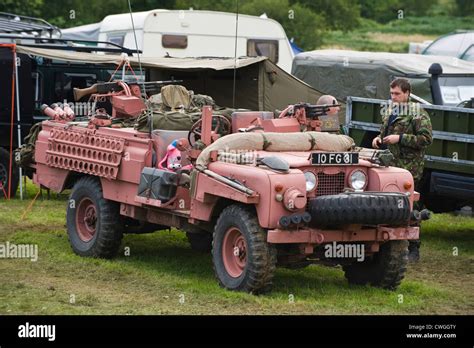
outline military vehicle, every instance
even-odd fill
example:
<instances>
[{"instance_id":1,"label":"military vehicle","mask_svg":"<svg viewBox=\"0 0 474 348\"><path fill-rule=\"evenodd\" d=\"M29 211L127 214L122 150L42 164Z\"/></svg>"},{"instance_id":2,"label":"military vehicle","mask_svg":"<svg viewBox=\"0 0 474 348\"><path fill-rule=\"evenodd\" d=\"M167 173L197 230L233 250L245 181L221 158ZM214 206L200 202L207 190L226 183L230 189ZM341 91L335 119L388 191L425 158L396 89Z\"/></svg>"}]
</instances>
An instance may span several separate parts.
<instances>
[{"instance_id":1,"label":"military vehicle","mask_svg":"<svg viewBox=\"0 0 474 348\"><path fill-rule=\"evenodd\" d=\"M271 289L276 267L301 268L313 263L342 265L347 279L351 284L368 284L393 290L400 284L407 267L408 241L419 239L419 221L430 217L426 211L413 210L413 204L420 196L414 190L413 176L406 170L387 166L387 152L355 148L351 137L326 132L318 115L332 105L299 104L287 108L275 119L272 112L235 111L230 118L216 113L212 105L203 105L201 117L187 130L151 129L155 121L139 91L119 80L112 87L89 90L91 101L107 98L112 106L111 115L98 108L91 117L75 119L71 111L45 107L43 111L51 118L42 122L34 146L34 159L28 166L33 172L33 183L57 192L71 189L66 215L68 237L73 251L80 256L111 258L117 254L124 233L143 233L172 228L185 231L193 249L211 251L216 278L223 288L260 294ZM169 108L178 109L191 102L182 86L164 86L159 99ZM140 131L135 127L122 126L117 120L133 120L138 117L150 117L148 130ZM76 94L84 95L86 91L76 90Z\"/></svg>"}]
</instances>

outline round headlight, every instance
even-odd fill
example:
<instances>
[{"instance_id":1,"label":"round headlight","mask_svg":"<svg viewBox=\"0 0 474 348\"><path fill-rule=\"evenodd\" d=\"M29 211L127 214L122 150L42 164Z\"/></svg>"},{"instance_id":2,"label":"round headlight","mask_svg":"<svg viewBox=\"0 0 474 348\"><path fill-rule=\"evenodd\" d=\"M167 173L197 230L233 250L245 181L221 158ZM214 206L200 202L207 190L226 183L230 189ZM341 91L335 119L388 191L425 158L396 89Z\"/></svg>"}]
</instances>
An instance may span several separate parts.
<instances>
[{"instance_id":1,"label":"round headlight","mask_svg":"<svg viewBox=\"0 0 474 348\"><path fill-rule=\"evenodd\" d=\"M350 177L350 183L352 188L356 190L361 190L365 187L367 179L365 173L359 170L357 170L353 172Z\"/></svg>"},{"instance_id":2,"label":"round headlight","mask_svg":"<svg viewBox=\"0 0 474 348\"><path fill-rule=\"evenodd\" d=\"M304 173L305 178L306 182L306 190L307 192L311 191L316 187L317 183L317 178L315 174L309 171Z\"/></svg>"}]
</instances>

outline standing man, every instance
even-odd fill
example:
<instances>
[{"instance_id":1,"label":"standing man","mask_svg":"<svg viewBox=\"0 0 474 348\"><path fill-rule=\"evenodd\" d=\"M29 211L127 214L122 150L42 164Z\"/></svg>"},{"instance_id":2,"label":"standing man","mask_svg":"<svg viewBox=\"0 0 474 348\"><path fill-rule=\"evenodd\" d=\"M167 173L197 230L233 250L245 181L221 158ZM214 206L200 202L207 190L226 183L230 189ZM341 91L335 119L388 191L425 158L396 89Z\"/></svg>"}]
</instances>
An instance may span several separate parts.
<instances>
[{"instance_id":1,"label":"standing man","mask_svg":"<svg viewBox=\"0 0 474 348\"><path fill-rule=\"evenodd\" d=\"M412 173L415 184L415 190L419 192L422 187L421 182L424 164L424 157L426 148L432 144L432 125L428 114L420 109L418 104L408 104L411 91L411 86L407 79L397 78L390 83L390 90L391 100L389 111L382 116L382 124L380 133L372 142L373 149L388 148L394 156L393 166L406 169ZM409 261L418 261L420 257L419 254L420 240L415 241L410 241L409 248Z\"/></svg>"}]
</instances>

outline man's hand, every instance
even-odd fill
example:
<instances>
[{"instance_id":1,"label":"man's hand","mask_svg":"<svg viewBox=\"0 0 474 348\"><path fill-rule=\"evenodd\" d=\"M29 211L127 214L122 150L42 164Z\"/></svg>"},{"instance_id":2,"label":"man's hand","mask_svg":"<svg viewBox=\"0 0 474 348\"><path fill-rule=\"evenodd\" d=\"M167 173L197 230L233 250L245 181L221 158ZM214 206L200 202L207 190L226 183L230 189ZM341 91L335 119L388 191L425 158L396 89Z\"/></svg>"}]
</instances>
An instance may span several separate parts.
<instances>
[{"instance_id":1,"label":"man's hand","mask_svg":"<svg viewBox=\"0 0 474 348\"><path fill-rule=\"evenodd\" d=\"M388 144L395 144L399 142L400 140L400 135L389 135L383 138L383 143Z\"/></svg>"},{"instance_id":2,"label":"man's hand","mask_svg":"<svg viewBox=\"0 0 474 348\"><path fill-rule=\"evenodd\" d=\"M374 138L372 142L372 147L376 149L379 149L379 146L381 143L382 142L380 137L378 136Z\"/></svg>"}]
</instances>

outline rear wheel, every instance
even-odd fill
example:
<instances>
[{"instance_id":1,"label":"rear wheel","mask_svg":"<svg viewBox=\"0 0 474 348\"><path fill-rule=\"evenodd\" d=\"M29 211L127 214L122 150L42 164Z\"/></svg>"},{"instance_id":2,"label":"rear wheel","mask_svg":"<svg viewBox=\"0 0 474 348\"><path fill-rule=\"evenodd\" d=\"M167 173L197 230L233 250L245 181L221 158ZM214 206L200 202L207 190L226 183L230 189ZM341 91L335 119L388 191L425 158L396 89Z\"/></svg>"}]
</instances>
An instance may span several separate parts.
<instances>
[{"instance_id":1,"label":"rear wheel","mask_svg":"<svg viewBox=\"0 0 474 348\"><path fill-rule=\"evenodd\" d=\"M101 184L97 178L91 177L83 177L76 182L72 190L68 204L67 213L67 227L69 240L73 250L77 254L83 256L110 258L116 255L122 239L122 229L118 203L108 200L103 197Z\"/></svg>"},{"instance_id":2,"label":"rear wheel","mask_svg":"<svg viewBox=\"0 0 474 348\"><path fill-rule=\"evenodd\" d=\"M404 240L397 240L387 242L381 245L379 252L375 254L370 258L362 262L355 262L342 268L345 272L345 276L351 284L356 284L361 285L370 284L374 286L392 290L396 289L400 285L401 281L404 277L408 261L408 241Z\"/></svg>"},{"instance_id":3,"label":"rear wheel","mask_svg":"<svg viewBox=\"0 0 474 348\"><path fill-rule=\"evenodd\" d=\"M8 195L9 187L10 155L8 151L0 147L0 199ZM10 197L14 197L16 193L19 183L19 170L15 163L13 156L12 158L12 173L11 180Z\"/></svg>"},{"instance_id":4,"label":"rear wheel","mask_svg":"<svg viewBox=\"0 0 474 348\"><path fill-rule=\"evenodd\" d=\"M257 217L252 207L232 205L223 210L216 223L212 245L212 254L215 274L221 286L228 289L253 293L262 293L270 290L276 266L276 248L266 241L266 231L260 227Z\"/></svg>"}]
</instances>

